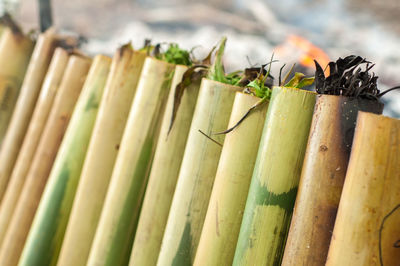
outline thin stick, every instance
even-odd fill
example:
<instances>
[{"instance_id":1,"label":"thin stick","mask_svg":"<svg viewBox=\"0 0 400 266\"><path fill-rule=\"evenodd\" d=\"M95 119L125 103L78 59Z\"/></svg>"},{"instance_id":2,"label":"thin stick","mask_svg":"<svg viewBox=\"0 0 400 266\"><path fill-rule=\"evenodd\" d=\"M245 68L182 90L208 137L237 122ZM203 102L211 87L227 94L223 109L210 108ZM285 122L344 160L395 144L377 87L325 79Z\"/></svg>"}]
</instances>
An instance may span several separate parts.
<instances>
[{"instance_id":1,"label":"thin stick","mask_svg":"<svg viewBox=\"0 0 400 266\"><path fill-rule=\"evenodd\" d=\"M213 142L222 147L223 145L212 138L201 130L199 129L198 131Z\"/></svg>"}]
</instances>

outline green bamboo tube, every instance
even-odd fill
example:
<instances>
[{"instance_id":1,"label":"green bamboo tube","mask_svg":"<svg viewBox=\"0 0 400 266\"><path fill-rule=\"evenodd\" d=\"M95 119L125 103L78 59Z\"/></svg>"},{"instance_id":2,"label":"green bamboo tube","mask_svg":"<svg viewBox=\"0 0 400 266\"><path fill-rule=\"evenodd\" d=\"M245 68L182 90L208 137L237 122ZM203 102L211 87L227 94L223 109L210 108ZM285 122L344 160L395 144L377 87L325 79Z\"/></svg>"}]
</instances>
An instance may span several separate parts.
<instances>
[{"instance_id":1,"label":"green bamboo tube","mask_svg":"<svg viewBox=\"0 0 400 266\"><path fill-rule=\"evenodd\" d=\"M207 134L223 131L227 128L235 96L235 92L242 90L242 88L225 84L207 79L203 79L201 85L199 94L185 150L175 191L172 202L157 264L160 265L190 265L193 263L203 223L206 213L214 179L216 172L221 151L221 147L200 133L199 130ZM224 135L212 136L218 142L222 144L224 140Z\"/></svg>"},{"instance_id":2,"label":"green bamboo tube","mask_svg":"<svg viewBox=\"0 0 400 266\"><path fill-rule=\"evenodd\" d=\"M301 176L296 202L283 258L282 265L321 265L325 264L340 198L347 169L358 111L360 110L378 113L382 113L383 105L379 101L375 101L330 95L319 95L317 99Z\"/></svg>"},{"instance_id":3,"label":"green bamboo tube","mask_svg":"<svg viewBox=\"0 0 400 266\"><path fill-rule=\"evenodd\" d=\"M216 265L220 266L225 265L232 265L235 250L252 175L257 155L259 144L268 107L268 103L264 105L247 117L242 124L233 131L226 135L209 203L208 208L196 254L194 265ZM245 114L245 113L261 99L247 94L240 93L236 93L235 101L233 106L229 124L229 128L233 127Z\"/></svg>"},{"instance_id":4,"label":"green bamboo tube","mask_svg":"<svg viewBox=\"0 0 400 266\"><path fill-rule=\"evenodd\" d=\"M236 249L233 265L280 265L294 205L305 151L313 112L316 99L315 93L297 89L275 87L273 91L262 136L244 213Z\"/></svg>"},{"instance_id":5,"label":"green bamboo tube","mask_svg":"<svg viewBox=\"0 0 400 266\"><path fill-rule=\"evenodd\" d=\"M0 144L1 146L5 136L19 93L21 85L24 79L32 52L34 43L31 39L21 33L14 32L9 28L5 28L1 36L0 43L0 67Z\"/></svg>"},{"instance_id":6,"label":"green bamboo tube","mask_svg":"<svg viewBox=\"0 0 400 266\"><path fill-rule=\"evenodd\" d=\"M141 75L123 135L119 152L115 164L107 194L89 256L88 265L124 265L128 264L141 203L144 192L150 166L159 133L160 123L165 107L174 68L173 64L148 57L145 61Z\"/></svg>"},{"instance_id":7,"label":"green bamboo tube","mask_svg":"<svg viewBox=\"0 0 400 266\"><path fill-rule=\"evenodd\" d=\"M53 166L37 212L31 228L20 260L18 265L56 265L58 256L60 250L77 186L81 172L91 134L96 117L98 108L103 92L110 67L111 61L109 57L99 55L94 58L93 62L72 116L71 121L66 132Z\"/></svg>"},{"instance_id":8,"label":"green bamboo tube","mask_svg":"<svg viewBox=\"0 0 400 266\"><path fill-rule=\"evenodd\" d=\"M147 54L135 51L127 45L120 48L114 56L104 93L99 109L98 116L93 131L75 198L65 235L58 262L58 266L65 265L86 265L91 245L93 240L110 179L131 105L146 55Z\"/></svg>"},{"instance_id":9,"label":"green bamboo tube","mask_svg":"<svg viewBox=\"0 0 400 266\"><path fill-rule=\"evenodd\" d=\"M130 259L130 265L155 265L159 253L164 230L167 222L168 214L177 180L190 127L196 103L199 90L200 82L195 82L185 89L171 131L168 133L172 116L176 87L181 80L187 67L180 65L176 66L171 88L169 95L166 110L163 119L160 133L148 183L145 194Z\"/></svg>"},{"instance_id":10,"label":"green bamboo tube","mask_svg":"<svg viewBox=\"0 0 400 266\"><path fill-rule=\"evenodd\" d=\"M39 36L38 40L34 49L21 89L11 120L6 133L0 154L0 200L2 200L8 184L16 160L20 149L39 94L48 68L56 45L56 36L52 30L49 30Z\"/></svg>"},{"instance_id":11,"label":"green bamboo tube","mask_svg":"<svg viewBox=\"0 0 400 266\"><path fill-rule=\"evenodd\" d=\"M400 257L399 247L400 239L400 155L400 120L381 116L369 113L359 112L352 150L345 181L326 263L327 266L338 265L399 265Z\"/></svg>"},{"instance_id":12,"label":"green bamboo tube","mask_svg":"<svg viewBox=\"0 0 400 266\"><path fill-rule=\"evenodd\" d=\"M39 141L47 120L51 107L64 73L69 57L68 52L61 48L57 48L55 52L47 73L33 114L25 138L14 167L11 178L0 208L0 247L2 242L21 192Z\"/></svg>"},{"instance_id":13,"label":"green bamboo tube","mask_svg":"<svg viewBox=\"0 0 400 266\"><path fill-rule=\"evenodd\" d=\"M71 55L69 59L59 88L52 107L33 159L23 188L3 241L4 245L0 248L0 265L6 265L11 266L17 264L39 203L42 193L67 126L69 122L76 102L80 93L90 66L91 61L87 58L75 55Z\"/></svg>"}]
</instances>

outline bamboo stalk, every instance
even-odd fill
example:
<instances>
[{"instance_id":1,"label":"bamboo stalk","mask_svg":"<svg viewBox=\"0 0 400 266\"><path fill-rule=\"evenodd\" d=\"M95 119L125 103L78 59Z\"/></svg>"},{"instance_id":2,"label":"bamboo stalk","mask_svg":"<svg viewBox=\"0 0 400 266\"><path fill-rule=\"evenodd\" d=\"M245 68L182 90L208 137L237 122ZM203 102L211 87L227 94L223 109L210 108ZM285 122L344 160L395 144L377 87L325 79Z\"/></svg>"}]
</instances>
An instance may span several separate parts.
<instances>
[{"instance_id":1,"label":"bamboo stalk","mask_svg":"<svg viewBox=\"0 0 400 266\"><path fill-rule=\"evenodd\" d=\"M60 86L38 145L23 188L3 241L4 245L0 248L0 265L9 266L17 264L39 203L42 193L67 126L69 122L72 112L81 90L90 66L90 60L81 56L71 55L68 61Z\"/></svg>"},{"instance_id":2,"label":"bamboo stalk","mask_svg":"<svg viewBox=\"0 0 400 266\"><path fill-rule=\"evenodd\" d=\"M352 150L335 225L327 259L326 266L337 265L398 265L400 260L399 244L400 240L400 155L400 120L381 116L369 113L359 112Z\"/></svg>"},{"instance_id":3,"label":"bamboo stalk","mask_svg":"<svg viewBox=\"0 0 400 266\"><path fill-rule=\"evenodd\" d=\"M101 55L97 55L94 59L71 119L53 166L44 192L27 239L19 264L20 265L55 265L57 262L69 216L86 153L89 142L108 73L110 68L111 58Z\"/></svg>"},{"instance_id":4,"label":"bamboo stalk","mask_svg":"<svg viewBox=\"0 0 400 266\"><path fill-rule=\"evenodd\" d=\"M175 97L176 87L182 79L184 73L188 68L179 64L176 66L171 88L169 95L165 113L163 119L160 133L148 183L145 194L130 259L130 265L155 265L160 249L163 234L167 220L170 207L187 139L196 103L200 85L199 82L195 82L185 89L173 126L170 132L169 130Z\"/></svg>"},{"instance_id":5,"label":"bamboo stalk","mask_svg":"<svg viewBox=\"0 0 400 266\"><path fill-rule=\"evenodd\" d=\"M3 34L6 28L6 27L2 22L0 25L0 39Z\"/></svg>"},{"instance_id":6,"label":"bamboo stalk","mask_svg":"<svg viewBox=\"0 0 400 266\"><path fill-rule=\"evenodd\" d=\"M273 90L254 170L239 235L233 265L280 265L294 204L310 127L316 97L315 93L297 89L276 87Z\"/></svg>"},{"instance_id":7,"label":"bamboo stalk","mask_svg":"<svg viewBox=\"0 0 400 266\"><path fill-rule=\"evenodd\" d=\"M55 52L45 79L30 123L22 146L15 164L6 193L5 194L0 209L0 247L3 240L22 189L38 144L50 111L53 101L62 78L69 58L68 52L61 48L57 48Z\"/></svg>"},{"instance_id":8,"label":"bamboo stalk","mask_svg":"<svg viewBox=\"0 0 400 266\"><path fill-rule=\"evenodd\" d=\"M87 261L97 225L112 172L129 112L146 55L147 54L135 51L130 46L125 45L118 50L114 56L104 93L99 109L98 116L93 131L75 198L58 262L58 266L65 265L85 265Z\"/></svg>"},{"instance_id":9,"label":"bamboo stalk","mask_svg":"<svg viewBox=\"0 0 400 266\"><path fill-rule=\"evenodd\" d=\"M0 154L0 201L2 201L16 160L24 138L30 120L45 76L51 60L56 44L56 36L53 30L49 30L39 36L38 40L33 52L21 89L11 120L6 133Z\"/></svg>"},{"instance_id":10,"label":"bamboo stalk","mask_svg":"<svg viewBox=\"0 0 400 266\"><path fill-rule=\"evenodd\" d=\"M0 69L0 146L1 146L4 138L19 94L20 88L25 76L33 48L34 42L29 38L18 32L14 32L9 28L5 28L0 39L0 66L2 66Z\"/></svg>"},{"instance_id":11,"label":"bamboo stalk","mask_svg":"<svg viewBox=\"0 0 400 266\"><path fill-rule=\"evenodd\" d=\"M247 118L244 123L226 136L219 163L208 208L195 258L194 265L232 265L234 254L251 179L257 155L260 140L268 106L268 104L265 104ZM260 98L241 93L236 93L235 101L233 106L228 128L233 127L245 114L254 105L259 102Z\"/></svg>"},{"instance_id":12,"label":"bamboo stalk","mask_svg":"<svg viewBox=\"0 0 400 266\"><path fill-rule=\"evenodd\" d=\"M211 134L211 132L219 132L225 130L227 127L236 91L240 91L242 88L213 81L203 78L183 158L177 183L171 206L158 260L158 265L190 265L193 263L204 219L206 214L208 203L221 151L221 147L200 133L199 130L207 134ZM214 137L218 143L223 143L224 139L224 135L219 135Z\"/></svg>"},{"instance_id":13,"label":"bamboo stalk","mask_svg":"<svg viewBox=\"0 0 400 266\"><path fill-rule=\"evenodd\" d=\"M126 265L128 262L141 203L158 135L159 135L160 121L163 115L173 73L174 65L163 61L148 57L145 61L141 75L121 142L121 146L116 160L107 194L94 239L88 261L88 265Z\"/></svg>"},{"instance_id":14,"label":"bamboo stalk","mask_svg":"<svg viewBox=\"0 0 400 266\"><path fill-rule=\"evenodd\" d=\"M381 113L384 105L377 101L330 95L319 95L317 101L313 118L296 201L284 255L282 265L321 265L325 264L340 198L346 173L358 110Z\"/></svg>"}]
</instances>

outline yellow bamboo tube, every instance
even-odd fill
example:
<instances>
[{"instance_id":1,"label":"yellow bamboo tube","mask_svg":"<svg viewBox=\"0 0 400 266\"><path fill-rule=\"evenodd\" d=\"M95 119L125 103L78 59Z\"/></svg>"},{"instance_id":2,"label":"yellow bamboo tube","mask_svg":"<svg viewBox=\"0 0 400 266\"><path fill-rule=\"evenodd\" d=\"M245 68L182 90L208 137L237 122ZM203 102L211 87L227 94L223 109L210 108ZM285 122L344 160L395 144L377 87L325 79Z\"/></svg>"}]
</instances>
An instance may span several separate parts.
<instances>
[{"instance_id":1,"label":"yellow bamboo tube","mask_svg":"<svg viewBox=\"0 0 400 266\"><path fill-rule=\"evenodd\" d=\"M347 265L379 265L392 266L399 265L400 259L400 174L400 120L395 119L369 113L359 112L352 150L345 181L327 259L326 266Z\"/></svg>"},{"instance_id":2,"label":"yellow bamboo tube","mask_svg":"<svg viewBox=\"0 0 400 266\"><path fill-rule=\"evenodd\" d=\"M180 65L176 66L166 109L163 119L159 138L144 199L133 246L130 261L130 265L154 265L156 264L167 219L182 159L199 90L200 82L196 82L185 88L171 131L168 133L172 116L176 87L182 80L183 74L188 68Z\"/></svg>"},{"instance_id":3,"label":"yellow bamboo tube","mask_svg":"<svg viewBox=\"0 0 400 266\"><path fill-rule=\"evenodd\" d=\"M91 63L90 59L81 56L71 55L64 74L47 121L37 148L23 188L6 233L0 251L0 265L17 265L21 253L45 185L61 142L73 111L76 102L80 93Z\"/></svg>"},{"instance_id":4,"label":"yellow bamboo tube","mask_svg":"<svg viewBox=\"0 0 400 266\"><path fill-rule=\"evenodd\" d=\"M303 265L316 266L325 264L335 220L349 159L358 110L381 113L383 109L383 104L374 100L351 98L332 95L318 95L314 113L298 191L294 210L283 259L282 265Z\"/></svg>"},{"instance_id":5,"label":"yellow bamboo tube","mask_svg":"<svg viewBox=\"0 0 400 266\"><path fill-rule=\"evenodd\" d=\"M226 135L218 167L208 208L195 258L194 265L204 265L213 266L232 265L234 255L245 205L262 132L268 107L268 104L264 104L258 110L249 115L243 123L233 131ZM247 94L237 93L236 95L228 128L232 127L244 116L246 112L261 99Z\"/></svg>"},{"instance_id":6,"label":"yellow bamboo tube","mask_svg":"<svg viewBox=\"0 0 400 266\"><path fill-rule=\"evenodd\" d=\"M149 57L145 61L138 85L121 142L121 146L116 160L104 205L96 231L89 257L88 265L124 265L128 263L133 241L134 234L150 166L159 133L160 121L164 112L172 76L175 65Z\"/></svg>"},{"instance_id":7,"label":"yellow bamboo tube","mask_svg":"<svg viewBox=\"0 0 400 266\"><path fill-rule=\"evenodd\" d=\"M214 132L221 132L227 128L235 96L235 92L242 90L242 88L225 84L207 79L203 79L201 85L197 103L187 142L183 159L163 238L157 265L190 265L193 263L203 223L206 213L214 179L216 172L221 151L221 147L200 133L199 130L207 134ZM213 136L216 141L222 144L224 140L224 135Z\"/></svg>"},{"instance_id":8,"label":"yellow bamboo tube","mask_svg":"<svg viewBox=\"0 0 400 266\"><path fill-rule=\"evenodd\" d=\"M13 114L0 152L0 200L1 202L5 192L15 163L34 109L37 98L52 57L56 43L56 36L53 30L51 29L39 36L29 64Z\"/></svg>"},{"instance_id":9,"label":"yellow bamboo tube","mask_svg":"<svg viewBox=\"0 0 400 266\"><path fill-rule=\"evenodd\" d=\"M11 176L9 184L0 207L0 247L2 242L22 189L38 144L50 111L52 104L65 70L69 57L68 52L61 48L57 48L55 52L52 60L41 91L25 137Z\"/></svg>"},{"instance_id":10,"label":"yellow bamboo tube","mask_svg":"<svg viewBox=\"0 0 400 266\"><path fill-rule=\"evenodd\" d=\"M14 32L9 28L5 28L0 40L0 120L0 144L1 146L7 130L19 93L29 62L34 44L32 40L21 33Z\"/></svg>"},{"instance_id":11,"label":"yellow bamboo tube","mask_svg":"<svg viewBox=\"0 0 400 266\"><path fill-rule=\"evenodd\" d=\"M0 39L2 35L3 35L5 28L4 24L0 24Z\"/></svg>"},{"instance_id":12,"label":"yellow bamboo tube","mask_svg":"<svg viewBox=\"0 0 400 266\"><path fill-rule=\"evenodd\" d=\"M87 260L107 190L115 160L116 159L122 136L145 58L147 54L135 51L129 45L125 45L118 50L114 56L101 104L92 135L74 202L65 235L58 262L58 266L65 265L86 265Z\"/></svg>"},{"instance_id":13,"label":"yellow bamboo tube","mask_svg":"<svg viewBox=\"0 0 400 266\"><path fill-rule=\"evenodd\" d=\"M129 261L129 257L132 246L138 216L151 162L160 128L160 121L163 115L170 86L174 65L163 61L148 57L145 61L141 75L123 135L119 152L116 160L108 190L88 260L88 265L126 265Z\"/></svg>"},{"instance_id":14,"label":"yellow bamboo tube","mask_svg":"<svg viewBox=\"0 0 400 266\"><path fill-rule=\"evenodd\" d=\"M294 205L310 128L316 97L315 93L294 88L275 87L272 93L255 166L252 177L234 257L233 265L280 265L282 258L287 234Z\"/></svg>"},{"instance_id":15,"label":"yellow bamboo tube","mask_svg":"<svg viewBox=\"0 0 400 266\"><path fill-rule=\"evenodd\" d=\"M96 55L94 58L80 96L78 100L66 132L60 147L39 205L21 256L18 264L22 266L35 265L55 265L57 262L73 201L93 128L109 71L112 59L103 55Z\"/></svg>"}]
</instances>

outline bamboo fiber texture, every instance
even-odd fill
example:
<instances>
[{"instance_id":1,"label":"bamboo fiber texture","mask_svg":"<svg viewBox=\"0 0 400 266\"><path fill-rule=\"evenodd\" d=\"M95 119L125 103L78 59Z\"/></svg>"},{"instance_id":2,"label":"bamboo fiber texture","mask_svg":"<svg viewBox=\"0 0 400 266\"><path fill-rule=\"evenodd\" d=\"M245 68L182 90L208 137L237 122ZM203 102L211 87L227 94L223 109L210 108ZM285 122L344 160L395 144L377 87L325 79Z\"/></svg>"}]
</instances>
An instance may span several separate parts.
<instances>
[{"instance_id":1,"label":"bamboo fiber texture","mask_svg":"<svg viewBox=\"0 0 400 266\"><path fill-rule=\"evenodd\" d=\"M34 45L34 42L29 38L21 33L14 32L9 28L5 28L0 39L0 66L2 66L0 70L0 147L6 134L9 123L16 104L20 89L26 73Z\"/></svg>"},{"instance_id":2,"label":"bamboo fiber texture","mask_svg":"<svg viewBox=\"0 0 400 266\"><path fill-rule=\"evenodd\" d=\"M173 126L169 132L176 90L176 86L180 83L185 72L188 68L186 66L178 65L176 67L169 95L166 110L163 119L160 133L148 183L145 194L130 259L130 265L155 265L159 253L164 230L165 228L172 199L175 188L192 119L200 86L200 82L196 82L185 88Z\"/></svg>"},{"instance_id":3,"label":"bamboo fiber texture","mask_svg":"<svg viewBox=\"0 0 400 266\"><path fill-rule=\"evenodd\" d=\"M94 124L111 62L111 58L101 55L97 55L94 59L81 93L75 108L68 127L56 158L31 228L20 260L18 265L56 265L64 235L77 186Z\"/></svg>"},{"instance_id":4,"label":"bamboo fiber texture","mask_svg":"<svg viewBox=\"0 0 400 266\"><path fill-rule=\"evenodd\" d=\"M111 176L116 157L119 149L123 132L125 127L129 112L146 55L145 53L135 51L128 45L123 46L115 53L105 88L104 95L101 102L90 142L70 216L59 258L58 265L86 265L92 243Z\"/></svg>"},{"instance_id":5,"label":"bamboo fiber texture","mask_svg":"<svg viewBox=\"0 0 400 266\"><path fill-rule=\"evenodd\" d=\"M71 55L69 59L57 94L44 129L27 175L26 180L3 241L7 245L2 245L0 252L0 265L7 265L11 266L17 264L39 203L42 193L66 129L76 102L80 93L91 63L90 59L79 56Z\"/></svg>"},{"instance_id":6,"label":"bamboo fiber texture","mask_svg":"<svg viewBox=\"0 0 400 266\"><path fill-rule=\"evenodd\" d=\"M199 94L185 150L175 191L170 210L158 260L157 265L190 265L193 263L212 188L222 147L199 132L199 130L209 135L213 132L219 132L223 131L227 128L235 96L235 92L240 91L242 88L225 84L207 79L203 79L201 85ZM222 144L224 140L224 135L211 136L218 142Z\"/></svg>"},{"instance_id":7,"label":"bamboo fiber texture","mask_svg":"<svg viewBox=\"0 0 400 266\"><path fill-rule=\"evenodd\" d=\"M0 200L2 200L11 176L13 168L23 141L28 126L44 79L48 69L56 44L56 40L54 32L50 29L39 36L30 61L12 117L0 152Z\"/></svg>"},{"instance_id":8,"label":"bamboo fiber texture","mask_svg":"<svg viewBox=\"0 0 400 266\"><path fill-rule=\"evenodd\" d=\"M321 265L325 264L335 220L343 185L347 169L358 111L362 110L381 114L384 105L374 100L361 99L330 95L318 95L314 113L298 191L295 206L284 255L282 265Z\"/></svg>"},{"instance_id":9,"label":"bamboo fiber texture","mask_svg":"<svg viewBox=\"0 0 400 266\"><path fill-rule=\"evenodd\" d=\"M63 76L69 57L68 52L61 48L57 48L55 52L47 73L30 122L23 144L19 153L4 197L0 207L0 246L2 242L21 192L32 161L51 108L56 94Z\"/></svg>"},{"instance_id":10,"label":"bamboo fiber texture","mask_svg":"<svg viewBox=\"0 0 400 266\"><path fill-rule=\"evenodd\" d=\"M89 257L88 265L128 265L141 204L156 144L161 122L170 88L171 81L175 65L149 57L145 61L141 75L121 142L120 150L117 157L106 197Z\"/></svg>"},{"instance_id":11,"label":"bamboo fiber texture","mask_svg":"<svg viewBox=\"0 0 400 266\"><path fill-rule=\"evenodd\" d=\"M334 229L327 260L326 266L339 265L379 265L392 266L399 265L400 257L399 247L400 239L400 126L400 120L363 112L359 112L352 150Z\"/></svg>"},{"instance_id":12,"label":"bamboo fiber texture","mask_svg":"<svg viewBox=\"0 0 400 266\"><path fill-rule=\"evenodd\" d=\"M196 255L194 265L205 265L214 266L232 265L234 255L237 241L251 179L257 155L260 140L268 107L268 101L246 118L241 125L226 135L214 183L213 188ZM245 114L250 108L260 101L260 98L238 92L235 98L229 123L229 128L233 127Z\"/></svg>"},{"instance_id":13,"label":"bamboo fiber texture","mask_svg":"<svg viewBox=\"0 0 400 266\"><path fill-rule=\"evenodd\" d=\"M280 265L281 260L295 200L308 137L316 98L315 93L297 89L275 87L273 90L254 170L244 213L235 254L233 265Z\"/></svg>"}]
</instances>

